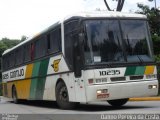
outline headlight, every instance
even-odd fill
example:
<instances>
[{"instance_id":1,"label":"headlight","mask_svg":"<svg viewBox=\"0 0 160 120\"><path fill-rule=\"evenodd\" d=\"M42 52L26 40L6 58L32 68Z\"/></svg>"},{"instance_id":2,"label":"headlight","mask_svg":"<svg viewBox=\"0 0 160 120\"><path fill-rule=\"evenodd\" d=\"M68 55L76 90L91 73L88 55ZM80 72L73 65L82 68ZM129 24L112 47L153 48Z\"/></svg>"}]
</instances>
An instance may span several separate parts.
<instances>
[{"instance_id":1,"label":"headlight","mask_svg":"<svg viewBox=\"0 0 160 120\"><path fill-rule=\"evenodd\" d=\"M100 78L98 79L88 79L88 83L91 84L100 84L107 83L107 78Z\"/></svg>"},{"instance_id":2,"label":"headlight","mask_svg":"<svg viewBox=\"0 0 160 120\"><path fill-rule=\"evenodd\" d=\"M146 79L153 79L157 78L157 74L149 74L151 75L146 75Z\"/></svg>"},{"instance_id":3,"label":"headlight","mask_svg":"<svg viewBox=\"0 0 160 120\"><path fill-rule=\"evenodd\" d=\"M95 83L101 83L102 81L102 79L96 79Z\"/></svg>"},{"instance_id":4,"label":"headlight","mask_svg":"<svg viewBox=\"0 0 160 120\"><path fill-rule=\"evenodd\" d=\"M106 83L107 82L107 78L103 78L101 79L97 79L96 78L95 83Z\"/></svg>"}]
</instances>

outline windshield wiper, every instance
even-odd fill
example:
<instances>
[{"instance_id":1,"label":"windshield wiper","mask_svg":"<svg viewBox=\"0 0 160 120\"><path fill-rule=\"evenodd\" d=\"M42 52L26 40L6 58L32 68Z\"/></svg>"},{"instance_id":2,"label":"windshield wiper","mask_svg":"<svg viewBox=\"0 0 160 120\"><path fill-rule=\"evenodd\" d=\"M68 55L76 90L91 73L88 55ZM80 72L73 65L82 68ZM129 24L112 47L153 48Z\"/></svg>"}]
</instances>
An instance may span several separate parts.
<instances>
[{"instance_id":1,"label":"windshield wiper","mask_svg":"<svg viewBox=\"0 0 160 120\"><path fill-rule=\"evenodd\" d=\"M137 54L138 59L139 57L140 63L142 66L144 62L142 58L138 55Z\"/></svg>"}]
</instances>

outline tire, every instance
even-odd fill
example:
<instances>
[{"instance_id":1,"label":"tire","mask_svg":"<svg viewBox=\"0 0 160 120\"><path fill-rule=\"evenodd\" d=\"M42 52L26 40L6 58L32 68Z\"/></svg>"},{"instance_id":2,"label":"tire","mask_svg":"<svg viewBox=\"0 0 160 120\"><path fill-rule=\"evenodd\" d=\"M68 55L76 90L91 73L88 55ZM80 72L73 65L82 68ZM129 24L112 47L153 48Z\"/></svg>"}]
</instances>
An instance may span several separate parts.
<instances>
[{"instance_id":1,"label":"tire","mask_svg":"<svg viewBox=\"0 0 160 120\"><path fill-rule=\"evenodd\" d=\"M106 101L111 105L115 107L119 107L124 105L125 104L126 104L129 99L127 98L123 99L110 100Z\"/></svg>"},{"instance_id":2,"label":"tire","mask_svg":"<svg viewBox=\"0 0 160 120\"><path fill-rule=\"evenodd\" d=\"M19 103L19 100L17 96L17 92L15 86L12 88L12 98L14 103L17 104Z\"/></svg>"},{"instance_id":3,"label":"tire","mask_svg":"<svg viewBox=\"0 0 160 120\"><path fill-rule=\"evenodd\" d=\"M59 82L56 87L56 101L58 105L61 109L74 109L77 105L78 103L73 102L69 102L69 97L67 88L64 82Z\"/></svg>"}]
</instances>

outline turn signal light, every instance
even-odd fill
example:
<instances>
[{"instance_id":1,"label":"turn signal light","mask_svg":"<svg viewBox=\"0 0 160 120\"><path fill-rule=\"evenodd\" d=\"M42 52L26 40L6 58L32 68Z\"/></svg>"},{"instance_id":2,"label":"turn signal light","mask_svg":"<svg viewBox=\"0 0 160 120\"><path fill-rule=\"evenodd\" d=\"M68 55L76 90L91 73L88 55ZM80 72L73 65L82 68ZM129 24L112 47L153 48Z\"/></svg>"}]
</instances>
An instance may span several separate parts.
<instances>
[{"instance_id":1,"label":"turn signal light","mask_svg":"<svg viewBox=\"0 0 160 120\"><path fill-rule=\"evenodd\" d=\"M89 84L93 84L93 79L90 79L88 80Z\"/></svg>"}]
</instances>

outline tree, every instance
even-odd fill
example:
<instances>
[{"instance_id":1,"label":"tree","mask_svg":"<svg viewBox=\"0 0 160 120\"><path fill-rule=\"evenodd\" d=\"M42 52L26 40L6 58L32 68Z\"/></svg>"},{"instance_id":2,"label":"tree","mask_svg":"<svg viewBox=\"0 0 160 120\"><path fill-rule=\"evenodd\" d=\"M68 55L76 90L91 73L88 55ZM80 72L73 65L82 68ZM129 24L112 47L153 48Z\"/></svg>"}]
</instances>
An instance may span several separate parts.
<instances>
[{"instance_id":1,"label":"tree","mask_svg":"<svg viewBox=\"0 0 160 120\"><path fill-rule=\"evenodd\" d=\"M160 46L159 48L160 44L160 11L157 9L153 7L154 8L149 8L149 6L141 4L138 4L138 6L140 9L141 10L136 12L139 13L146 15L149 21L150 29L152 37L153 42L154 50L155 55L159 56L160 54Z\"/></svg>"},{"instance_id":2,"label":"tree","mask_svg":"<svg viewBox=\"0 0 160 120\"><path fill-rule=\"evenodd\" d=\"M0 41L0 96L2 93L1 87L2 88L1 84L2 80L1 82L2 78L2 74L1 73L2 73L1 69L1 65L2 61L1 62L2 59L1 58L4 51L15 46L16 45L21 42L20 40L16 39L14 39L2 38ZM24 41L24 38L23 39ZM22 39L21 38L21 40L22 40Z\"/></svg>"},{"instance_id":3,"label":"tree","mask_svg":"<svg viewBox=\"0 0 160 120\"><path fill-rule=\"evenodd\" d=\"M4 51L15 46L16 45L21 42L21 41L17 39L13 39L3 38L0 40L0 81L1 79L1 58Z\"/></svg>"},{"instance_id":4,"label":"tree","mask_svg":"<svg viewBox=\"0 0 160 120\"><path fill-rule=\"evenodd\" d=\"M23 35L21 38L21 42L26 40L27 38L28 40L28 37Z\"/></svg>"},{"instance_id":5,"label":"tree","mask_svg":"<svg viewBox=\"0 0 160 120\"><path fill-rule=\"evenodd\" d=\"M7 46L7 50L9 48L11 48L21 42L19 41L21 40L15 39L2 38L1 42Z\"/></svg>"}]
</instances>

